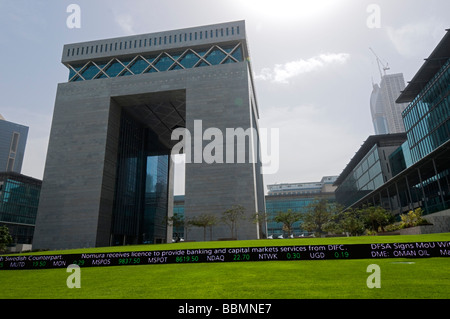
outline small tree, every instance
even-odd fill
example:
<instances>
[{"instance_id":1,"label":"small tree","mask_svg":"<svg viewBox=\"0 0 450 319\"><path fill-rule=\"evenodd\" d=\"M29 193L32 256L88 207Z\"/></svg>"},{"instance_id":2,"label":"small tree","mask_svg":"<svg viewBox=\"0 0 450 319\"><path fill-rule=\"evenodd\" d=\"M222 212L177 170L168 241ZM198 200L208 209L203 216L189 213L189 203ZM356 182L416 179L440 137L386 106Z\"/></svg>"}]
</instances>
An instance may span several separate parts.
<instances>
[{"instance_id":1,"label":"small tree","mask_svg":"<svg viewBox=\"0 0 450 319\"><path fill-rule=\"evenodd\" d=\"M410 210L407 214L403 214L399 217L401 217L401 221L400 226L402 228L412 227L420 225L427 224L427 221L423 218L422 217L423 212L421 208L419 207L414 210Z\"/></svg>"},{"instance_id":2,"label":"small tree","mask_svg":"<svg viewBox=\"0 0 450 319\"><path fill-rule=\"evenodd\" d=\"M372 231L378 232L381 229L384 233L384 227L392 223L394 219L393 215L388 211L382 207L378 206L367 206L357 211L362 217L366 228Z\"/></svg>"},{"instance_id":3,"label":"small tree","mask_svg":"<svg viewBox=\"0 0 450 319\"><path fill-rule=\"evenodd\" d=\"M206 230L209 226L210 230L210 239L212 239L212 227L217 224L217 217L211 214L201 214L191 219L189 223L194 226L198 227L202 227L204 230L204 240L206 240Z\"/></svg>"},{"instance_id":4,"label":"small tree","mask_svg":"<svg viewBox=\"0 0 450 319\"><path fill-rule=\"evenodd\" d=\"M330 228L330 223L332 220L335 213L340 210L340 206L333 202L329 202L328 200L324 199L317 199L306 207L306 213L302 214L302 228L319 236L327 232Z\"/></svg>"},{"instance_id":5,"label":"small tree","mask_svg":"<svg viewBox=\"0 0 450 319\"><path fill-rule=\"evenodd\" d=\"M7 226L3 225L4 226L0 226L0 251L5 251L7 246L13 242L13 239L10 234L9 229Z\"/></svg>"},{"instance_id":6,"label":"small tree","mask_svg":"<svg viewBox=\"0 0 450 319\"><path fill-rule=\"evenodd\" d=\"M363 220L359 214L357 210L351 208L347 210L342 212L342 218L340 221L340 229L344 232L348 233L352 236L356 236L361 235L364 233L365 229L364 221Z\"/></svg>"},{"instance_id":7,"label":"small tree","mask_svg":"<svg viewBox=\"0 0 450 319\"><path fill-rule=\"evenodd\" d=\"M239 205L235 206L232 206L232 208L227 210L226 211L222 213L222 217L221 219L225 224L229 226L231 234L231 238L233 238L237 239L237 229L238 221L244 219L245 209L243 206Z\"/></svg>"},{"instance_id":8,"label":"small tree","mask_svg":"<svg viewBox=\"0 0 450 319\"><path fill-rule=\"evenodd\" d=\"M286 212L280 211L277 212L273 219L275 222L282 223L283 225L283 230L287 231L289 237L292 233L293 228L293 224L301 219L301 214L296 212L294 212L290 209L289 208Z\"/></svg>"}]
</instances>

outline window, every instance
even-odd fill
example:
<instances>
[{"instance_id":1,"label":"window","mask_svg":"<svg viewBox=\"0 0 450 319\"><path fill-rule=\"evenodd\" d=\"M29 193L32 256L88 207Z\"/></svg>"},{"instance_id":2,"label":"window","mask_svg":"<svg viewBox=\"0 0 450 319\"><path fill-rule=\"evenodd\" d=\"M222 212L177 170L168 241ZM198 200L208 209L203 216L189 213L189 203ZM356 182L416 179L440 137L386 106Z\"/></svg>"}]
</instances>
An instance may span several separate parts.
<instances>
[{"instance_id":1,"label":"window","mask_svg":"<svg viewBox=\"0 0 450 319\"><path fill-rule=\"evenodd\" d=\"M69 66L69 82L104 78L108 77L101 72L102 68L109 78L118 76L140 74L146 70L145 73L175 70L185 68L192 68L230 63L239 62L244 61L240 44L236 44L223 46L213 45L209 47L205 47L193 49L188 49L185 53L179 52L163 53L159 59L155 61L156 56L149 56L142 60L138 55L132 65L128 65L133 58L130 55L127 59L121 58L113 58L109 60L95 62L90 61L85 64L73 65ZM126 70L119 60L129 68L133 69L132 73ZM122 42L119 42L119 49L122 50ZM159 37L153 38L155 43ZM149 44L153 41L149 38ZM142 40L138 43L142 46ZM155 67L149 63L155 63ZM128 41L124 42L125 47ZM114 43L116 48L118 43ZM137 39L135 44L138 45ZM143 41L145 46L146 40ZM80 71L79 75L75 74ZM107 46L105 43L105 51ZM131 40L130 44L134 43Z\"/></svg>"},{"instance_id":2,"label":"window","mask_svg":"<svg viewBox=\"0 0 450 319\"><path fill-rule=\"evenodd\" d=\"M10 151L10 152L15 153L17 152L18 145L20 134L21 133L15 132L14 132L12 136Z\"/></svg>"},{"instance_id":3,"label":"window","mask_svg":"<svg viewBox=\"0 0 450 319\"><path fill-rule=\"evenodd\" d=\"M9 158L8 161L6 171L13 171L14 167L14 165L15 159L13 158Z\"/></svg>"}]
</instances>

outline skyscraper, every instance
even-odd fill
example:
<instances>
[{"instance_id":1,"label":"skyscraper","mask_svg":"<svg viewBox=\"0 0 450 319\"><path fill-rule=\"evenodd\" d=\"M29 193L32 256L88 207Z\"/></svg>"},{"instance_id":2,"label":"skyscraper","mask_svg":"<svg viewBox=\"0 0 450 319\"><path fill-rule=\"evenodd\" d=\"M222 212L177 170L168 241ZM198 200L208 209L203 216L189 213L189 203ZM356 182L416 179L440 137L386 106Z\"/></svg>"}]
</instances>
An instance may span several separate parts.
<instances>
[{"instance_id":1,"label":"skyscraper","mask_svg":"<svg viewBox=\"0 0 450 319\"><path fill-rule=\"evenodd\" d=\"M373 90L370 99L370 107L375 134L392 134L405 132L404 126L401 113L406 107L408 103L401 103L399 104L395 102L401 92L405 87L405 83L402 72L395 74L385 74L382 76L380 84L373 83Z\"/></svg>"},{"instance_id":2,"label":"skyscraper","mask_svg":"<svg viewBox=\"0 0 450 319\"><path fill-rule=\"evenodd\" d=\"M6 119L0 114L0 172L12 172L21 173L22 166L28 133L29 128L26 126L4 120Z\"/></svg>"}]
</instances>

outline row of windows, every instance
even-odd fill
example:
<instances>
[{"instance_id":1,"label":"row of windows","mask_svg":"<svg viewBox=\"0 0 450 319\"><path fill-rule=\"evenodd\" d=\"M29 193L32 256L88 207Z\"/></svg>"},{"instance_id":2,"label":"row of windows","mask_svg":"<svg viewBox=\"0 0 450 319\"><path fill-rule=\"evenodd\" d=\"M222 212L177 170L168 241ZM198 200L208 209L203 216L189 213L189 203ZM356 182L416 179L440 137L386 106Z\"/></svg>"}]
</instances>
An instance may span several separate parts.
<instances>
[{"instance_id":1,"label":"row of windows","mask_svg":"<svg viewBox=\"0 0 450 319\"><path fill-rule=\"evenodd\" d=\"M266 200L266 211L269 218L269 222L267 224L268 235L274 235L278 236L283 234L283 225L284 224L270 221L275 216L277 212L281 211L286 212L290 209L294 212L305 212L305 208L315 200L312 198L303 199L285 200L282 201L278 200L274 201ZM301 222L297 220L293 225L294 230L299 230Z\"/></svg>"},{"instance_id":2,"label":"row of windows","mask_svg":"<svg viewBox=\"0 0 450 319\"><path fill-rule=\"evenodd\" d=\"M286 211L290 209L295 212L299 212L303 210L307 206L313 202L315 198L307 198L303 199L289 200L281 201L277 200L277 201L266 200L266 212L269 214L274 214L279 211Z\"/></svg>"},{"instance_id":3,"label":"row of windows","mask_svg":"<svg viewBox=\"0 0 450 319\"><path fill-rule=\"evenodd\" d=\"M368 153L353 171L353 178L355 181L356 187L361 190L374 189L382 185L383 182L381 164L379 158L378 149L375 144Z\"/></svg>"},{"instance_id":4,"label":"row of windows","mask_svg":"<svg viewBox=\"0 0 450 319\"><path fill-rule=\"evenodd\" d=\"M450 68L448 74L448 75L442 78L443 83L445 81L447 85L446 89L440 86L437 86L430 88L429 93L433 93L434 97L432 101L424 99L417 100L414 106L416 106L408 112L404 119L407 131L411 130L422 121L431 124L431 128L437 127L444 120L450 116L449 100L450 74ZM427 133L426 130L420 133Z\"/></svg>"},{"instance_id":5,"label":"row of windows","mask_svg":"<svg viewBox=\"0 0 450 319\"><path fill-rule=\"evenodd\" d=\"M175 35L170 35L125 41L116 42L112 43L87 46L69 49L67 51L67 56L82 55L87 54L100 53L117 50L147 47L192 41L193 41L211 38L216 38L238 34L240 34L240 29L238 25L237 27L230 27L194 32L182 33Z\"/></svg>"},{"instance_id":6,"label":"row of windows","mask_svg":"<svg viewBox=\"0 0 450 319\"><path fill-rule=\"evenodd\" d=\"M108 78L138 74L176 70L213 65L241 62L243 61L243 55L240 43L232 45L220 46L215 45L211 47L196 50L190 49L184 51L172 52L164 52L157 54L131 57L125 58L114 58L108 61L100 61L96 62L90 61L88 63L75 65L69 65L69 82L104 78Z\"/></svg>"},{"instance_id":7,"label":"row of windows","mask_svg":"<svg viewBox=\"0 0 450 319\"><path fill-rule=\"evenodd\" d=\"M417 96L408 106L403 112L402 115L404 118L407 117L409 112L419 111L419 118L428 112L427 108L423 109L419 104L419 106L415 105L421 100L423 100L427 103L423 106L427 106L430 102L434 100L432 96L426 95L431 87L441 88L444 92L448 87L448 77L450 65L450 59L448 59L441 68L425 86L422 90ZM408 122L404 124L408 127ZM425 100L424 97L428 97ZM440 79L443 78L444 80Z\"/></svg>"},{"instance_id":8,"label":"row of windows","mask_svg":"<svg viewBox=\"0 0 450 319\"><path fill-rule=\"evenodd\" d=\"M447 121L430 133L423 138L417 143L411 147L411 155L414 162L416 162L430 153L449 139L450 139L450 118L447 118ZM409 133L408 138L413 134Z\"/></svg>"},{"instance_id":9,"label":"row of windows","mask_svg":"<svg viewBox=\"0 0 450 319\"><path fill-rule=\"evenodd\" d=\"M13 223L26 224L34 225L36 221L37 209L36 207L19 206L13 205L0 204L0 221L5 222Z\"/></svg>"},{"instance_id":10,"label":"row of windows","mask_svg":"<svg viewBox=\"0 0 450 319\"><path fill-rule=\"evenodd\" d=\"M0 185L0 221L17 223L34 224L36 218L39 201L40 191L39 187L30 186L15 180L7 180Z\"/></svg>"},{"instance_id":11,"label":"row of windows","mask_svg":"<svg viewBox=\"0 0 450 319\"><path fill-rule=\"evenodd\" d=\"M441 69L425 87L403 114L405 125L407 132L413 160L417 161L431 152L445 142L450 138L450 98L449 94L450 82L450 58Z\"/></svg>"},{"instance_id":12,"label":"row of windows","mask_svg":"<svg viewBox=\"0 0 450 319\"><path fill-rule=\"evenodd\" d=\"M4 182L0 182L0 198L2 201L6 201L10 200L14 198L26 200L39 200L40 188L41 187L28 185L25 183L9 179Z\"/></svg>"},{"instance_id":13,"label":"row of windows","mask_svg":"<svg viewBox=\"0 0 450 319\"><path fill-rule=\"evenodd\" d=\"M317 190L312 190L294 191L296 190L288 191L284 190L284 191L275 192L271 192L270 196L271 195L275 195L279 196L286 195L295 195L310 194L314 194L321 193L321 189Z\"/></svg>"},{"instance_id":14,"label":"row of windows","mask_svg":"<svg viewBox=\"0 0 450 319\"><path fill-rule=\"evenodd\" d=\"M383 178L381 164L379 157L377 145L374 145L368 153L352 171L338 188L336 191L336 195L339 201L345 205L350 205L359 199L367 193L379 187L384 183Z\"/></svg>"},{"instance_id":15,"label":"row of windows","mask_svg":"<svg viewBox=\"0 0 450 319\"><path fill-rule=\"evenodd\" d=\"M371 167L379 160L378 150L376 144L361 161L356 167L354 170L354 178L357 180Z\"/></svg>"},{"instance_id":16,"label":"row of windows","mask_svg":"<svg viewBox=\"0 0 450 319\"><path fill-rule=\"evenodd\" d=\"M428 113L419 120L414 123L414 125L407 131L413 134L411 137L412 138L411 143L413 145L420 141L420 139L429 134L430 132L438 127L450 117L450 96L448 96L441 100L439 104L434 106ZM447 93L449 92L447 89Z\"/></svg>"}]
</instances>

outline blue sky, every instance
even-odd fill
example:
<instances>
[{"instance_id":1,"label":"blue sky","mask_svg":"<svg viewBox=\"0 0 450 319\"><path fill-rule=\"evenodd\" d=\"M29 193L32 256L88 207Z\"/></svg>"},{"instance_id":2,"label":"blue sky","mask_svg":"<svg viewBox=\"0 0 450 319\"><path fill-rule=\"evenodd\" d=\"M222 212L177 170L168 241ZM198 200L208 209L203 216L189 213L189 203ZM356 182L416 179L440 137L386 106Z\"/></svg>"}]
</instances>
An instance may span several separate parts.
<instances>
[{"instance_id":1,"label":"blue sky","mask_svg":"<svg viewBox=\"0 0 450 319\"><path fill-rule=\"evenodd\" d=\"M67 81L68 71L60 62L63 44L144 33L148 33L245 19L260 115L260 127L280 129L280 167L277 173L264 176L265 184L288 182L319 181L323 175L339 175L366 138L374 133L370 115L369 100L373 81L379 82L380 78L375 58L368 48L371 47L381 59L389 63L391 73L403 73L406 82L412 78L450 26L450 2L446 0L369 0L317 0L313 1L291 0L229 0L225 1L207 0L124 1L110 0L71 1L57 0L0 0L0 47L2 66L0 73L0 113L7 119L30 127L22 174L42 179L43 175L57 83ZM72 3L81 7L81 29L71 29L66 26L67 8ZM176 193L183 193L182 179L175 188ZM377 25L371 25L375 13ZM375 4L376 12L371 9Z\"/></svg>"}]
</instances>

